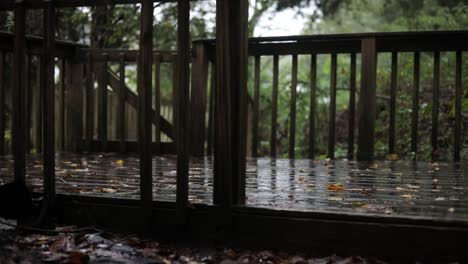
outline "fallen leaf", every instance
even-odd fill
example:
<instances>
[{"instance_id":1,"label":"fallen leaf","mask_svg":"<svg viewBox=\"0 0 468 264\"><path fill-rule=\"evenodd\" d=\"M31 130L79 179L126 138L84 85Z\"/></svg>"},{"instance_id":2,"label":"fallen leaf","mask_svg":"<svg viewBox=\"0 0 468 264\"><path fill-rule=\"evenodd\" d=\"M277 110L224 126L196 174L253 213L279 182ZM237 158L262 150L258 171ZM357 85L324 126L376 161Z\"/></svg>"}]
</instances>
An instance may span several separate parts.
<instances>
[{"instance_id":1,"label":"fallen leaf","mask_svg":"<svg viewBox=\"0 0 468 264\"><path fill-rule=\"evenodd\" d=\"M343 185L339 184L330 184L332 185L328 185L327 190L331 191L335 191L339 192L344 191L344 189Z\"/></svg>"},{"instance_id":2,"label":"fallen leaf","mask_svg":"<svg viewBox=\"0 0 468 264\"><path fill-rule=\"evenodd\" d=\"M105 193L116 193L116 190L109 188L102 188L101 191Z\"/></svg>"},{"instance_id":3,"label":"fallen leaf","mask_svg":"<svg viewBox=\"0 0 468 264\"><path fill-rule=\"evenodd\" d=\"M388 160L393 161L397 161L399 158L397 154L389 154L387 157Z\"/></svg>"},{"instance_id":4,"label":"fallen leaf","mask_svg":"<svg viewBox=\"0 0 468 264\"><path fill-rule=\"evenodd\" d=\"M117 160L115 164L116 164L117 167L123 167L124 163L124 161L122 160Z\"/></svg>"},{"instance_id":5,"label":"fallen leaf","mask_svg":"<svg viewBox=\"0 0 468 264\"><path fill-rule=\"evenodd\" d=\"M454 213L455 211L455 209L453 208L449 208L448 211L450 213Z\"/></svg>"}]
</instances>

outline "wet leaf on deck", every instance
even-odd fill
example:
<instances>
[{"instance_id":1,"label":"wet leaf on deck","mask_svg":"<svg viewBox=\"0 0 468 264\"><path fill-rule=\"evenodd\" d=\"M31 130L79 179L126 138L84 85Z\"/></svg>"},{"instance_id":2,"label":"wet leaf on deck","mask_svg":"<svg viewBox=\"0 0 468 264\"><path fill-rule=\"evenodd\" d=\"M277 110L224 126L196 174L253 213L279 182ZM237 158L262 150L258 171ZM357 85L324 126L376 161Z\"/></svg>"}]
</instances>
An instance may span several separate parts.
<instances>
[{"instance_id":1,"label":"wet leaf on deck","mask_svg":"<svg viewBox=\"0 0 468 264\"><path fill-rule=\"evenodd\" d=\"M328 184L327 190L331 191L335 191L339 192L344 191L344 186L340 184L330 184L329 186Z\"/></svg>"}]
</instances>

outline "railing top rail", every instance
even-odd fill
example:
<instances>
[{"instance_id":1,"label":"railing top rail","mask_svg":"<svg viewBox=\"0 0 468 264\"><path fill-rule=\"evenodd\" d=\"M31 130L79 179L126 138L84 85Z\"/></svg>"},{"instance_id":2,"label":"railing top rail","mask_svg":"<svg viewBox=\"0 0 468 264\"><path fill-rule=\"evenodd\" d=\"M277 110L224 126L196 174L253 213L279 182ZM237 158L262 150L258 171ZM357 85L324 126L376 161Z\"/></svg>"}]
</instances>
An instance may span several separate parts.
<instances>
[{"instance_id":1,"label":"railing top rail","mask_svg":"<svg viewBox=\"0 0 468 264\"><path fill-rule=\"evenodd\" d=\"M377 46L378 52L407 52L418 51L422 52L427 51L445 51L468 50L468 30L458 30L456 31L425 31L403 32L384 32L362 33L330 34L309 35L249 38L249 55L253 56L258 55L286 55L299 54L322 53L359 53L361 50L361 40L368 38L375 38ZM209 45L215 45L215 39L200 39L193 42Z\"/></svg>"}]
</instances>

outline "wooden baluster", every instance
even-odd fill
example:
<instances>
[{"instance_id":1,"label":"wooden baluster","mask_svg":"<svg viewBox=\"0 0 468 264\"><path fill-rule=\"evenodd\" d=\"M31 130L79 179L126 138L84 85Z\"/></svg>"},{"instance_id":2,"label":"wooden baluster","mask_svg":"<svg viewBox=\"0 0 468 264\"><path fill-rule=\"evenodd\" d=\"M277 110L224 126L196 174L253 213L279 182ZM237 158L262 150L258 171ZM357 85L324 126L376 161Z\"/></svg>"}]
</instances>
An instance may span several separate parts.
<instances>
[{"instance_id":1,"label":"wooden baluster","mask_svg":"<svg viewBox=\"0 0 468 264\"><path fill-rule=\"evenodd\" d=\"M119 115L118 113L117 131L120 144L119 148L121 153L126 153L126 131L125 114L126 110L125 101L126 86L125 81L126 76L125 73L125 53L121 53L119 56L119 75L120 83L118 97L119 95L118 111Z\"/></svg>"},{"instance_id":2,"label":"wooden baluster","mask_svg":"<svg viewBox=\"0 0 468 264\"><path fill-rule=\"evenodd\" d=\"M311 87L310 100L309 125L309 158L314 160L315 152L315 136L316 138L315 129L316 131L315 124L315 120L317 100L317 95L316 97L317 91L317 57L316 53L311 55L310 82Z\"/></svg>"},{"instance_id":3,"label":"wooden baluster","mask_svg":"<svg viewBox=\"0 0 468 264\"><path fill-rule=\"evenodd\" d=\"M258 154L258 143L259 115L259 107L260 85L260 56L255 56L254 73L254 91L253 106L252 129L252 156L257 158Z\"/></svg>"},{"instance_id":4,"label":"wooden baluster","mask_svg":"<svg viewBox=\"0 0 468 264\"><path fill-rule=\"evenodd\" d=\"M348 159L352 160L354 157L354 153L355 121L356 98L356 53L351 53L350 58L350 86L349 109L348 132Z\"/></svg>"},{"instance_id":5,"label":"wooden baluster","mask_svg":"<svg viewBox=\"0 0 468 264\"><path fill-rule=\"evenodd\" d=\"M362 40L362 45L361 49L362 51L361 59L362 63L361 68L361 88L358 108L359 118L358 148L357 159L361 161L368 161L373 160L374 156L375 129L376 109L376 86L377 64L376 38L366 38Z\"/></svg>"},{"instance_id":6,"label":"wooden baluster","mask_svg":"<svg viewBox=\"0 0 468 264\"><path fill-rule=\"evenodd\" d=\"M41 153L43 145L42 146L43 136L43 113L44 83L45 71L43 65L44 65L43 60L44 60L43 56L38 56L38 66L36 74L37 87L36 100L35 118L36 120L35 126L36 146L36 153Z\"/></svg>"},{"instance_id":7,"label":"wooden baluster","mask_svg":"<svg viewBox=\"0 0 468 264\"><path fill-rule=\"evenodd\" d=\"M108 151L107 150L108 134L108 92L107 88L108 82L108 55L103 53L103 59L102 68L100 72L98 91L98 103L99 101L98 108L99 109L98 116L98 131L100 143L101 148L99 149L104 152Z\"/></svg>"},{"instance_id":8,"label":"wooden baluster","mask_svg":"<svg viewBox=\"0 0 468 264\"><path fill-rule=\"evenodd\" d=\"M161 63L161 54L157 53L154 57L155 73L154 71L155 77L155 92L154 96L155 114L157 122L156 121L155 128L155 143L156 147L155 154L157 155L161 154L161 124L160 120L161 114Z\"/></svg>"},{"instance_id":9,"label":"wooden baluster","mask_svg":"<svg viewBox=\"0 0 468 264\"><path fill-rule=\"evenodd\" d=\"M295 145L296 123L296 110L297 82L297 69L298 59L297 55L293 55L292 60L292 70L291 89L291 93L290 116L290 126L289 149L289 157L290 159L294 159L295 155Z\"/></svg>"},{"instance_id":10,"label":"wooden baluster","mask_svg":"<svg viewBox=\"0 0 468 264\"><path fill-rule=\"evenodd\" d=\"M432 113L432 131L431 135L432 151L432 160L438 160L439 155L438 152L438 126L439 104L439 100L440 66L440 52L436 51L434 55L433 90Z\"/></svg>"},{"instance_id":11,"label":"wooden baluster","mask_svg":"<svg viewBox=\"0 0 468 264\"><path fill-rule=\"evenodd\" d=\"M395 139L396 127L395 123L396 117L396 97L398 70L398 52L392 52L391 67L391 73L390 96L390 103L389 108L390 106L389 129L389 154L396 154L395 147Z\"/></svg>"},{"instance_id":12,"label":"wooden baluster","mask_svg":"<svg viewBox=\"0 0 468 264\"><path fill-rule=\"evenodd\" d=\"M456 87L455 96L455 131L454 154L454 161L460 161L461 141L462 125L462 102L463 90L462 85L463 87L462 80L462 51L456 51L456 58L455 81L455 89Z\"/></svg>"},{"instance_id":13,"label":"wooden baluster","mask_svg":"<svg viewBox=\"0 0 468 264\"><path fill-rule=\"evenodd\" d=\"M153 188L152 179L152 151L151 147L152 139L152 94L151 90L152 84L152 66L153 44L153 0L143 0L141 10L140 50L138 68L139 73L138 98L138 134L140 165L140 196L144 229L149 230L151 225L152 211Z\"/></svg>"},{"instance_id":14,"label":"wooden baluster","mask_svg":"<svg viewBox=\"0 0 468 264\"><path fill-rule=\"evenodd\" d=\"M274 55L273 60L273 79L272 100L272 104L271 135L270 146L271 150L270 156L274 158L275 158L277 153L276 142L277 129L278 107L278 95L279 73L279 59L278 55Z\"/></svg>"},{"instance_id":15,"label":"wooden baluster","mask_svg":"<svg viewBox=\"0 0 468 264\"><path fill-rule=\"evenodd\" d=\"M15 181L20 182L25 182L26 173L25 148L25 102L24 98L25 92L25 64L26 54L25 23L25 19L26 13L24 1L16 1L14 9L14 58L13 79L14 88L12 93L13 105L12 109L13 116L12 139L12 145L14 161L14 171Z\"/></svg>"},{"instance_id":16,"label":"wooden baluster","mask_svg":"<svg viewBox=\"0 0 468 264\"><path fill-rule=\"evenodd\" d=\"M420 53L415 51L414 56L414 80L413 78L414 83L412 99L412 110L411 133L411 150L414 154L415 159L417 159L417 154L418 132L419 109L419 91L420 69Z\"/></svg>"},{"instance_id":17,"label":"wooden baluster","mask_svg":"<svg viewBox=\"0 0 468 264\"><path fill-rule=\"evenodd\" d=\"M178 87L177 89L178 84L177 73L177 68L178 56L177 54L173 54L172 59L172 70L173 68L172 82L173 86L172 87L172 109L171 113L172 119L172 123L175 130L176 132L177 130L177 95Z\"/></svg>"},{"instance_id":18,"label":"wooden baluster","mask_svg":"<svg viewBox=\"0 0 468 264\"><path fill-rule=\"evenodd\" d=\"M214 114L215 104L214 106L215 101L216 79L216 73L215 64L211 63L211 77L210 92L209 113L209 120L208 124L207 141L207 155L210 156L213 154L213 148L214 126Z\"/></svg>"},{"instance_id":19,"label":"wooden baluster","mask_svg":"<svg viewBox=\"0 0 468 264\"><path fill-rule=\"evenodd\" d=\"M93 64L92 57L91 53L87 53L87 58L86 83L86 148L88 152L90 152L94 134L94 95L93 97L94 92L93 69Z\"/></svg>"},{"instance_id":20,"label":"wooden baluster","mask_svg":"<svg viewBox=\"0 0 468 264\"><path fill-rule=\"evenodd\" d=\"M25 99L24 97L25 103L25 107L24 112L25 110L25 117L24 121L25 125L25 152L30 155L31 145L31 136L30 132L31 128L31 118L32 90L32 55L28 54L26 55L25 74L26 72L25 84Z\"/></svg>"},{"instance_id":21,"label":"wooden baluster","mask_svg":"<svg viewBox=\"0 0 468 264\"><path fill-rule=\"evenodd\" d=\"M176 132L177 156L177 187L176 206L177 224L183 224L187 223L188 211L189 173L189 126L190 82L190 48L191 44L190 39L190 0L178 0L178 34L177 49L178 53L177 68L177 94L176 98L177 112L176 116L177 128Z\"/></svg>"},{"instance_id":22,"label":"wooden baluster","mask_svg":"<svg viewBox=\"0 0 468 264\"><path fill-rule=\"evenodd\" d=\"M4 75L5 67L5 53L2 51L0 51L0 156L6 155L5 154L5 131L6 125L5 127L6 117L4 104L5 100L5 77L4 79L5 73Z\"/></svg>"},{"instance_id":23,"label":"wooden baluster","mask_svg":"<svg viewBox=\"0 0 468 264\"><path fill-rule=\"evenodd\" d=\"M336 115L336 89L337 67L337 54L332 52L331 57L331 61L330 84L330 100L329 119L328 142L328 158L334 159L335 134L335 130L336 124L335 125Z\"/></svg>"}]
</instances>

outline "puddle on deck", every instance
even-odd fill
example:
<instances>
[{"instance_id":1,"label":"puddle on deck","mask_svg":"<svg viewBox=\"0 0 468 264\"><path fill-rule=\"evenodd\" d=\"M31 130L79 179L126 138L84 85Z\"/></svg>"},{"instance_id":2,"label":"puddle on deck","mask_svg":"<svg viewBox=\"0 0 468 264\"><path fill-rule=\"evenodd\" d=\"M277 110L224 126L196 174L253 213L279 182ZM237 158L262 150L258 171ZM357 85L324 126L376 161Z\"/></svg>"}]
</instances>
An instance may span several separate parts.
<instances>
[{"instance_id":1,"label":"puddle on deck","mask_svg":"<svg viewBox=\"0 0 468 264\"><path fill-rule=\"evenodd\" d=\"M368 164L342 160L332 161L320 161L259 158L248 159L246 181L247 206L290 210L382 215L404 217L416 217L468 221L468 164L391 161L384 161ZM56 177L57 193L92 196L134 199L139 199L139 162L136 156L121 156L114 154L100 154L84 155L63 153L56 156ZM212 204L213 176L213 164L211 158L192 158L190 166L189 198L191 203ZM153 158L153 200L164 201L175 201L176 193L176 156L163 156ZM42 191L42 165L41 158L37 156L29 156L27 164L28 181L36 191ZM13 161L9 157L0 159L0 183L4 183L12 179Z\"/></svg>"}]
</instances>

